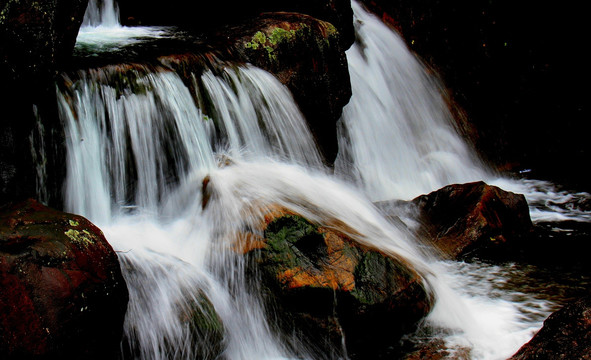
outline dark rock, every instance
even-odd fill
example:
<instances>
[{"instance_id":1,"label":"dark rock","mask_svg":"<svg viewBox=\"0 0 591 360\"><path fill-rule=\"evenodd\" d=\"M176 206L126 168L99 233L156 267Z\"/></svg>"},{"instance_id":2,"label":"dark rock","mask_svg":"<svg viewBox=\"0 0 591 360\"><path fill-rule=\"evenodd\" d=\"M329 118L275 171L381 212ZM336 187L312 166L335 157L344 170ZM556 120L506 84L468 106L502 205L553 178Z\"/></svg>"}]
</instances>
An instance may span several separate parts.
<instances>
[{"instance_id":1,"label":"dark rock","mask_svg":"<svg viewBox=\"0 0 591 360\"><path fill-rule=\"evenodd\" d=\"M45 1L27 0L9 0L0 5L0 80L4 81L8 80L29 82L34 80L52 78L62 62L70 56L87 6L87 0L49 0Z\"/></svg>"},{"instance_id":2,"label":"dark rock","mask_svg":"<svg viewBox=\"0 0 591 360\"><path fill-rule=\"evenodd\" d=\"M548 317L540 331L511 358L511 360L544 359L552 360L557 359L591 359L591 297L586 297L568 304Z\"/></svg>"},{"instance_id":3,"label":"dark rock","mask_svg":"<svg viewBox=\"0 0 591 360\"><path fill-rule=\"evenodd\" d=\"M418 196L412 202L419 212L419 217L422 227L419 231L421 237L425 238L446 256L454 259L476 255L491 256L496 252L502 251L509 244L529 235L533 229L528 206L524 196L505 191L497 187L488 185L483 182L450 185L426 195Z\"/></svg>"},{"instance_id":4,"label":"dark rock","mask_svg":"<svg viewBox=\"0 0 591 360\"><path fill-rule=\"evenodd\" d=\"M348 355L353 358L374 358L396 346L401 335L413 329L417 322L429 312L431 307L431 297L424 287L420 276L411 265L402 260L355 242L335 229L312 224L302 217L279 210L267 213L263 238L249 237L240 250L252 259L256 273L260 274L265 294L281 329L288 329L288 339L296 335L317 346L318 357L327 356L327 348L338 353L341 349L343 337Z\"/></svg>"},{"instance_id":5,"label":"dark rock","mask_svg":"<svg viewBox=\"0 0 591 360\"><path fill-rule=\"evenodd\" d=\"M346 58L344 50L339 41L339 34L332 24L302 14L277 13L273 14L264 14L255 21L223 31L234 43L233 48L238 57L270 72L288 87L306 118L312 131L328 162L332 162L336 156L338 149L336 134L336 122L341 116L343 107L348 103L351 95L351 88Z\"/></svg>"},{"instance_id":6,"label":"dark rock","mask_svg":"<svg viewBox=\"0 0 591 360\"><path fill-rule=\"evenodd\" d=\"M86 358L93 359L115 358L119 352L124 317L127 305L128 294L116 254L97 227L81 216L60 212L46 207L32 200L6 206L0 210L0 286L3 290L0 294L0 358L17 359L26 358L47 359L51 358L74 359Z\"/></svg>"},{"instance_id":7,"label":"dark rock","mask_svg":"<svg viewBox=\"0 0 591 360\"><path fill-rule=\"evenodd\" d=\"M473 357L470 356L470 348L456 347L450 350L443 339L435 339L425 343L421 343L418 348L404 355L403 360L422 360L426 359L433 360L469 360Z\"/></svg>"},{"instance_id":8,"label":"dark rock","mask_svg":"<svg viewBox=\"0 0 591 360\"><path fill-rule=\"evenodd\" d=\"M36 166L42 162L35 163L35 156L39 159L41 150L47 150L46 175L53 177L53 171L60 179L44 179L46 184L59 182L61 187L64 160L52 158L53 152L61 152L53 144L62 144L61 127L57 118L54 77L64 65L71 54L88 0L6 0L0 6L0 97L0 108L4 114L0 126L0 203L17 200L17 201L36 196ZM40 142L44 142L45 148L39 149ZM39 126L38 122L43 122L43 129ZM35 144L31 144L30 138L35 140Z\"/></svg>"}]
</instances>

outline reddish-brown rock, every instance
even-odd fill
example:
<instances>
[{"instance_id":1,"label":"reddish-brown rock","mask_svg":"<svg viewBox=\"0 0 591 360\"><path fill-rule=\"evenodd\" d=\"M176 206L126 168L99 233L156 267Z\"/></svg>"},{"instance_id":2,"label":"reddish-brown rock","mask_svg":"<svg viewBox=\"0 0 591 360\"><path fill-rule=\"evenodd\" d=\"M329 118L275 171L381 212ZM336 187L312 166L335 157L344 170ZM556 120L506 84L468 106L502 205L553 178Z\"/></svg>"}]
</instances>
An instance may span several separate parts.
<instances>
[{"instance_id":1,"label":"reddish-brown rock","mask_svg":"<svg viewBox=\"0 0 591 360\"><path fill-rule=\"evenodd\" d=\"M568 304L561 309L551 315L546 320L541 330L509 360L549 359L550 360L591 359L591 297L586 297Z\"/></svg>"},{"instance_id":2,"label":"reddish-brown rock","mask_svg":"<svg viewBox=\"0 0 591 360\"><path fill-rule=\"evenodd\" d=\"M450 185L426 195L419 196L411 202L419 209L419 219L422 224L422 228L419 232L421 236L430 242L446 256L452 258L458 258L480 253L491 253L506 245L530 234L533 229L526 200L523 195L511 193L494 186L490 186L481 181L473 183Z\"/></svg>"},{"instance_id":3,"label":"reddish-brown rock","mask_svg":"<svg viewBox=\"0 0 591 360\"><path fill-rule=\"evenodd\" d=\"M33 200L28 200L22 203L5 206L0 211L0 315L0 359L17 359L26 358L99 359L114 358L118 352L128 297L126 285L122 277L117 257L99 229L83 217L50 209Z\"/></svg>"}]
</instances>

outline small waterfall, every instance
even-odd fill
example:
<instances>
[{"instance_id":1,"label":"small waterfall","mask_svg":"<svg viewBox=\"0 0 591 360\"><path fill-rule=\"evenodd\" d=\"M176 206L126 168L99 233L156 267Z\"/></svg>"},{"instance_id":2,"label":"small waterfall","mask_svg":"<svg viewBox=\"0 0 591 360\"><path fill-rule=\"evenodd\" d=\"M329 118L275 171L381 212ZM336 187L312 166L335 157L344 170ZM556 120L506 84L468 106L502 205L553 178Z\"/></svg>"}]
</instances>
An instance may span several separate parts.
<instances>
[{"instance_id":1,"label":"small waterfall","mask_svg":"<svg viewBox=\"0 0 591 360\"><path fill-rule=\"evenodd\" d=\"M117 3L113 0L89 0L82 24L82 27L96 27L100 26L107 27L120 27L119 10Z\"/></svg>"},{"instance_id":2,"label":"small waterfall","mask_svg":"<svg viewBox=\"0 0 591 360\"><path fill-rule=\"evenodd\" d=\"M352 179L364 189L369 198L375 201L393 199L411 199L449 184L479 180L488 177L488 171L453 127L454 119L442 94L442 89L434 78L408 49L401 37L368 12L358 2L352 2L358 41L347 52L353 95L349 104L345 107L340 126L339 146L340 152L335 167L340 175Z\"/></svg>"},{"instance_id":3,"label":"small waterfall","mask_svg":"<svg viewBox=\"0 0 591 360\"><path fill-rule=\"evenodd\" d=\"M551 182L536 180L510 179L499 175L480 160L474 151L459 134L454 125L454 120L444 96L444 90L435 77L427 71L417 58L409 50L402 38L361 6L356 0L352 5L354 11L357 41L347 52L353 95L350 102L345 108L339 126L339 154L335 164L335 173L358 184L373 201L396 199L410 199L454 183L463 183L481 180L509 191L524 194L530 204L532 221L557 221L570 220L586 222L591 220L591 212L575 204L587 202L591 197L588 193L576 193L560 190Z\"/></svg>"},{"instance_id":4,"label":"small waterfall","mask_svg":"<svg viewBox=\"0 0 591 360\"><path fill-rule=\"evenodd\" d=\"M121 26L119 10L116 0L89 0L82 24L76 40L76 48L91 49L95 52L113 53L120 51L123 47L127 45L141 42L149 38L160 38L169 36L169 28L163 27L147 27L143 26L133 27Z\"/></svg>"}]
</instances>

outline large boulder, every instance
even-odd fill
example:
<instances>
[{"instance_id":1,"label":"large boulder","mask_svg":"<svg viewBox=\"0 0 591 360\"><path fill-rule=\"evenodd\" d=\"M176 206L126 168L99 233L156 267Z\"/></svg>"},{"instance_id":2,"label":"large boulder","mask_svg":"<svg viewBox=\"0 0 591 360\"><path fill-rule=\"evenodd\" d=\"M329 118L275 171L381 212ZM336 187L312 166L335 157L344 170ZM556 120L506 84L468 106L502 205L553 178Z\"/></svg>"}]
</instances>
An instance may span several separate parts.
<instances>
[{"instance_id":1,"label":"large boulder","mask_svg":"<svg viewBox=\"0 0 591 360\"><path fill-rule=\"evenodd\" d=\"M3 207L0 211L0 320L0 359L20 359L24 358L45 359L116 358L122 336L123 322L127 306L128 294L116 254L107 242L99 229L83 217L50 209L32 200Z\"/></svg>"},{"instance_id":2,"label":"large boulder","mask_svg":"<svg viewBox=\"0 0 591 360\"><path fill-rule=\"evenodd\" d=\"M422 225L419 231L421 237L426 239L442 252L444 256L454 259L477 255L491 256L496 252L501 251L511 244L529 236L533 229L527 202L523 195L505 191L497 187L488 185L483 182L450 185L426 195L420 196L411 201L418 211L418 220Z\"/></svg>"},{"instance_id":3,"label":"large boulder","mask_svg":"<svg viewBox=\"0 0 591 360\"><path fill-rule=\"evenodd\" d=\"M545 322L541 330L509 360L548 359L591 359L591 297L586 297L568 304L558 311L552 314Z\"/></svg>"},{"instance_id":4,"label":"large boulder","mask_svg":"<svg viewBox=\"0 0 591 360\"><path fill-rule=\"evenodd\" d=\"M266 215L262 239L252 235L240 245L240 250L251 259L252 273L259 275L269 307L274 310L277 325L292 339L294 335L315 346L320 357L327 356L327 348L338 353L342 348L343 337L348 355L352 358L375 358L386 353L396 347L401 335L411 330L431 309L431 296L425 289L421 276L405 260L388 255L379 250L362 245L334 229L311 223L299 215L275 208Z\"/></svg>"},{"instance_id":5,"label":"large boulder","mask_svg":"<svg viewBox=\"0 0 591 360\"><path fill-rule=\"evenodd\" d=\"M306 118L313 133L325 156L329 162L333 162L338 150L336 131L336 122L341 116L343 107L348 103L351 95L351 88L345 51L339 40L340 34L332 24L305 15L292 13L263 14L253 22L244 23L241 27L235 27L228 33L237 35L233 48L238 57L270 72L288 87Z\"/></svg>"}]
</instances>

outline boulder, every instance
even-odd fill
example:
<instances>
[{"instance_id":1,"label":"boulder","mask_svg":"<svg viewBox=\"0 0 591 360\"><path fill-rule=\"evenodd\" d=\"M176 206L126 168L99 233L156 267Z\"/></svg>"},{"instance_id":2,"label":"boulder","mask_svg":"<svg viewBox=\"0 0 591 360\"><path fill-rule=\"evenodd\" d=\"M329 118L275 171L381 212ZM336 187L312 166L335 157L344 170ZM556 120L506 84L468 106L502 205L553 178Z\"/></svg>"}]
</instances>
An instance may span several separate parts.
<instances>
[{"instance_id":1,"label":"boulder","mask_svg":"<svg viewBox=\"0 0 591 360\"><path fill-rule=\"evenodd\" d=\"M541 330L526 344L514 355L509 360L546 359L591 359L591 297L586 297L574 302L568 304L547 318Z\"/></svg>"},{"instance_id":2,"label":"boulder","mask_svg":"<svg viewBox=\"0 0 591 360\"><path fill-rule=\"evenodd\" d=\"M33 200L5 206L0 210L0 320L0 358L5 359L31 358L36 359L60 358L65 359L95 359L116 358L122 335L124 316L127 308L128 294L117 257L99 229L83 217L50 209Z\"/></svg>"},{"instance_id":3,"label":"boulder","mask_svg":"<svg viewBox=\"0 0 591 360\"><path fill-rule=\"evenodd\" d=\"M306 118L310 127L328 162L332 162L338 151L336 132L336 122L341 116L343 107L348 103L351 95L351 88L345 51L339 40L340 34L332 24L305 15L292 13L265 14L253 21L224 31L225 34L232 34L234 43L233 50L237 57L256 66L264 69L275 75L280 81L288 87Z\"/></svg>"},{"instance_id":4,"label":"boulder","mask_svg":"<svg viewBox=\"0 0 591 360\"><path fill-rule=\"evenodd\" d=\"M418 211L418 218L421 225L419 234L443 253L444 256L455 259L477 255L491 256L522 238L529 236L533 229L527 202L523 195L505 191L497 187L488 185L483 182L450 185L426 195L420 196L411 201Z\"/></svg>"},{"instance_id":5,"label":"boulder","mask_svg":"<svg viewBox=\"0 0 591 360\"><path fill-rule=\"evenodd\" d=\"M379 250L362 245L334 229L311 223L299 215L280 209L276 209L267 213L262 237L248 236L239 248L251 261L251 273L260 276L266 300L275 315L275 321L289 339L299 338L314 346L319 357L327 357L327 351L341 351L344 337L347 355L353 358L374 358L396 346L402 334L408 333L431 309L431 296L424 286L421 276L404 260L385 254Z\"/></svg>"}]
</instances>

